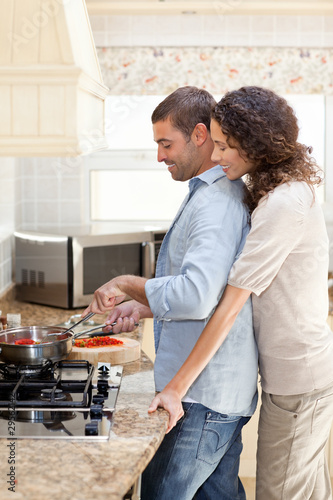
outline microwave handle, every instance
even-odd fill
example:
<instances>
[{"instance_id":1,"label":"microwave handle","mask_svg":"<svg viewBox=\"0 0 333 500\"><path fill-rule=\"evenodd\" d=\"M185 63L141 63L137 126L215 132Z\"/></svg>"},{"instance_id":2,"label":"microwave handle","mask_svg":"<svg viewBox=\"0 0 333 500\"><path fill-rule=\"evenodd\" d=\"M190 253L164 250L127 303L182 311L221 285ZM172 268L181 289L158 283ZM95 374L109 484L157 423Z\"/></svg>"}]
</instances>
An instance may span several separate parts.
<instances>
[{"instance_id":1,"label":"microwave handle","mask_svg":"<svg viewBox=\"0 0 333 500\"><path fill-rule=\"evenodd\" d=\"M154 277L155 271L155 260L154 243L152 242L143 242L142 245L142 273L143 277L145 277L149 279Z\"/></svg>"}]
</instances>

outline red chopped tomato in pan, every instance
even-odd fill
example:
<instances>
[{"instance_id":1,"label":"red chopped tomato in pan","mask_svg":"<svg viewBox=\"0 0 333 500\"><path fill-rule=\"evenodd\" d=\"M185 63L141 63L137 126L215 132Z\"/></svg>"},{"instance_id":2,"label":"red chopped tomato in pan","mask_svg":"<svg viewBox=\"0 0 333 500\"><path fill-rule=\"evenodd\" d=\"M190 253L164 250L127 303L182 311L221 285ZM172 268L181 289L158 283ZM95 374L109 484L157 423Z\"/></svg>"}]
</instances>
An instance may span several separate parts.
<instances>
[{"instance_id":1,"label":"red chopped tomato in pan","mask_svg":"<svg viewBox=\"0 0 333 500\"><path fill-rule=\"evenodd\" d=\"M20 339L15 341L15 345L31 345L36 343L33 339L25 338L24 339Z\"/></svg>"}]
</instances>

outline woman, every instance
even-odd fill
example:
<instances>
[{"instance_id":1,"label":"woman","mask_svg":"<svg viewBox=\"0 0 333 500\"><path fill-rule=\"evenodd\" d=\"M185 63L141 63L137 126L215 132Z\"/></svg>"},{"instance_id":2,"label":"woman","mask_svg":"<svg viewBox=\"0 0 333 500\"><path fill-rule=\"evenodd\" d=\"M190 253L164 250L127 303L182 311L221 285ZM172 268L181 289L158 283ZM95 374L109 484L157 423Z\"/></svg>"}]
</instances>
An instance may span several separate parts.
<instances>
[{"instance_id":1,"label":"woman","mask_svg":"<svg viewBox=\"0 0 333 500\"><path fill-rule=\"evenodd\" d=\"M181 401L187 390L223 342L243 305L252 293L255 333L259 351L259 370L262 388L262 403L259 423L257 461L257 500L323 500L331 498L330 479L325 460L324 448L329 436L333 412L333 335L326 322L328 307L327 296L328 242L324 219L313 188L321 182L318 166L310 155L311 149L297 142L299 130L294 112L284 99L267 89L256 87L244 87L238 90L227 93L216 106L212 114L211 133L214 144L212 160L222 165L228 178L233 181L247 174L249 190L245 200L251 211L252 226L241 256L234 264L222 299L187 360L165 389L154 398L149 411L153 413L159 405L170 412L170 427L183 415Z\"/></svg>"}]
</instances>

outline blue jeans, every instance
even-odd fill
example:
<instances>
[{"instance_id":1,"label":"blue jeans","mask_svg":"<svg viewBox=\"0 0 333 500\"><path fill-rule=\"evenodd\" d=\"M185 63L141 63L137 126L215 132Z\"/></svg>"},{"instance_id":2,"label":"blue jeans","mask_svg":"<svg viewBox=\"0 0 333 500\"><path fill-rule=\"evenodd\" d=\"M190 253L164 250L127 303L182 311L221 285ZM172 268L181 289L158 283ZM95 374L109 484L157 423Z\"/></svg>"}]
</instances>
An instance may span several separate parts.
<instances>
[{"instance_id":1,"label":"blue jeans","mask_svg":"<svg viewBox=\"0 0 333 500\"><path fill-rule=\"evenodd\" d=\"M239 460L242 449L241 430L244 424L248 421L250 417L229 416L211 411L206 407L197 403L183 403L184 415L170 433L166 435L152 460L148 465L142 476L141 500L204 500L246 500L245 492L242 484L238 476Z\"/></svg>"}]
</instances>

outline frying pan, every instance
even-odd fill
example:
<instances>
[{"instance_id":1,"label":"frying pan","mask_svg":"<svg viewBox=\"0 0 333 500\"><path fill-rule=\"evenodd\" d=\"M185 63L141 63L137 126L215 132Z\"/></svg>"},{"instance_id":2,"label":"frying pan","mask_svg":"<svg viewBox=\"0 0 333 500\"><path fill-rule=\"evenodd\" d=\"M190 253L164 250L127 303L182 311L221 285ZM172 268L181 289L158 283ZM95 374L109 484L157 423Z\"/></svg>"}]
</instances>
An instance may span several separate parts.
<instances>
[{"instance_id":1,"label":"frying pan","mask_svg":"<svg viewBox=\"0 0 333 500\"><path fill-rule=\"evenodd\" d=\"M100 326L73 334L73 331L62 327L44 326L28 326L9 329L4 333L0 334L0 360L8 363L12 363L16 365L42 365L48 360L55 362L68 357L71 351L75 339L80 336L105 326L100 324ZM45 337L50 334L57 334L51 338L56 340L39 344L26 345L22 344L20 346L14 342L21 339L31 339L38 342L45 341Z\"/></svg>"},{"instance_id":2,"label":"frying pan","mask_svg":"<svg viewBox=\"0 0 333 500\"><path fill-rule=\"evenodd\" d=\"M0 360L9 363L13 363L17 365L42 365L48 360L54 362L68 357L72 349L72 341L74 337L73 332L61 327L27 326L10 329L0 335ZM49 333L56 333L63 333L58 336L56 341L42 344L22 345L15 344L15 341L28 338L38 342Z\"/></svg>"}]
</instances>

